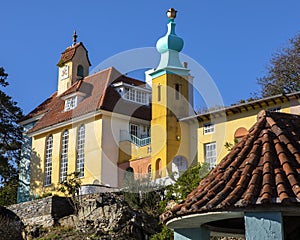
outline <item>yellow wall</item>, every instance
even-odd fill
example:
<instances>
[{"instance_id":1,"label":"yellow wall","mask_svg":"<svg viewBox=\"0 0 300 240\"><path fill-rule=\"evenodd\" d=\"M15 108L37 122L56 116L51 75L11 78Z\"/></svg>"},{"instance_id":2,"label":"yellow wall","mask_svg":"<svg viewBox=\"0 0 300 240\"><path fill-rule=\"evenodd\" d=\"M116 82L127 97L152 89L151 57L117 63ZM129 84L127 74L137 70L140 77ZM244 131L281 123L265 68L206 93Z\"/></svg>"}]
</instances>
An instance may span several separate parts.
<instances>
[{"instance_id":1,"label":"yellow wall","mask_svg":"<svg viewBox=\"0 0 300 240\"><path fill-rule=\"evenodd\" d=\"M64 92L78 80L77 73L77 69L78 65L82 65L84 70L84 76L88 76L89 66L89 62L88 62L86 50L81 46L77 47L76 52L71 61L64 63L65 66L68 66L68 78L62 79L61 78L59 73L58 76L58 92L57 94L59 95ZM60 69L57 70L60 71Z\"/></svg>"},{"instance_id":2,"label":"yellow wall","mask_svg":"<svg viewBox=\"0 0 300 240\"><path fill-rule=\"evenodd\" d=\"M217 152L217 163L227 155L229 151L224 147L226 142L234 144L234 136L235 132L238 128L243 127L248 130L256 123L257 119L257 114L263 109L267 110L272 108L281 106L281 112L290 113L290 102L277 102L276 105L268 106L262 103L262 108L256 106L254 109L247 111L244 108L241 113L227 115L226 117L225 112L220 116L218 118L214 118L210 121L208 120L200 123L200 126L198 130L198 162L205 162L205 152L204 145L212 142L216 142ZM203 127L205 123L208 123L211 122L215 124L215 129L214 133L204 135L204 131Z\"/></svg>"},{"instance_id":3,"label":"yellow wall","mask_svg":"<svg viewBox=\"0 0 300 240\"><path fill-rule=\"evenodd\" d=\"M166 168L168 171L172 171L171 166L172 160L177 156L184 156L189 162L189 131L186 131L186 123L178 123L178 119L187 116L189 111L188 94L188 81L180 76L173 74L165 74L152 80L152 109L151 132L151 146L152 150L151 157L151 161L153 178L157 177L158 167L156 163L160 158L161 162L161 177L165 177L167 174ZM175 83L180 84L180 95L179 99L176 99ZM160 85L161 92L159 101L159 87Z\"/></svg>"},{"instance_id":4,"label":"yellow wall","mask_svg":"<svg viewBox=\"0 0 300 240\"><path fill-rule=\"evenodd\" d=\"M124 141L121 141L119 144L119 159L118 164L123 163L128 161L137 159L147 157L150 155L149 149L150 145L139 147L128 140Z\"/></svg>"},{"instance_id":5,"label":"yellow wall","mask_svg":"<svg viewBox=\"0 0 300 240\"><path fill-rule=\"evenodd\" d=\"M33 149L31 165L31 190L34 195L43 193L44 192L53 192L58 185L59 181L60 171L61 140L62 132L67 129L69 130L68 157L68 173L76 172L76 142L78 129L83 123L85 126L85 168L84 177L80 178L83 184L89 184L93 183L95 179L101 179L101 162L102 150L101 146L102 126L102 120L100 116L78 123L67 125L67 126L50 131L39 135L33 136L32 149ZM44 187L45 152L46 139L51 133L53 136L52 165L52 177L51 179L52 185Z\"/></svg>"}]
</instances>

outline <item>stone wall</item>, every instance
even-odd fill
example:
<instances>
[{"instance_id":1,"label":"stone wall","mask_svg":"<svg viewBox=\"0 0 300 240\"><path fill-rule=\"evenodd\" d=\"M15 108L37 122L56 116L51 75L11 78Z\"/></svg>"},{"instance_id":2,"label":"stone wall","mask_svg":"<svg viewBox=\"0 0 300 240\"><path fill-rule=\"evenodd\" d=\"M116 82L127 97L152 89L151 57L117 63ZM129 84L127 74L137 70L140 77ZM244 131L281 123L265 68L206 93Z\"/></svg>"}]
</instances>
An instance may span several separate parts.
<instances>
[{"instance_id":1,"label":"stone wall","mask_svg":"<svg viewBox=\"0 0 300 240\"><path fill-rule=\"evenodd\" d=\"M30 225L38 225L44 227L50 227L54 225L59 219L65 216L69 215L73 213L73 209L69 202L66 198L55 196L44 198L22 203L9 206L7 208L16 214L22 221L25 226Z\"/></svg>"}]
</instances>

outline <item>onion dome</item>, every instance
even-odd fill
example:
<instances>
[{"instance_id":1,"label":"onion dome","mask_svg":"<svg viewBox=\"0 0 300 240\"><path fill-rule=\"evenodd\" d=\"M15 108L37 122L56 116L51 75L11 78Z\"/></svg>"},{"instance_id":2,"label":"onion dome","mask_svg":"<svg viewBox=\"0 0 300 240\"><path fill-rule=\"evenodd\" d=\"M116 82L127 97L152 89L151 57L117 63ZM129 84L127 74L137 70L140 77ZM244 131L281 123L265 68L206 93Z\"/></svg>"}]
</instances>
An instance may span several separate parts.
<instances>
[{"instance_id":1,"label":"onion dome","mask_svg":"<svg viewBox=\"0 0 300 240\"><path fill-rule=\"evenodd\" d=\"M164 36L157 41L156 47L158 51L158 52L163 53L169 50L174 50L172 51L180 52L182 49L184 44L183 39L177 36L175 32L175 28L176 24L175 24L174 20L176 17L176 13L177 11L173 8L171 8L167 11L167 15L169 19L168 28L168 30L165 36Z\"/></svg>"}]
</instances>

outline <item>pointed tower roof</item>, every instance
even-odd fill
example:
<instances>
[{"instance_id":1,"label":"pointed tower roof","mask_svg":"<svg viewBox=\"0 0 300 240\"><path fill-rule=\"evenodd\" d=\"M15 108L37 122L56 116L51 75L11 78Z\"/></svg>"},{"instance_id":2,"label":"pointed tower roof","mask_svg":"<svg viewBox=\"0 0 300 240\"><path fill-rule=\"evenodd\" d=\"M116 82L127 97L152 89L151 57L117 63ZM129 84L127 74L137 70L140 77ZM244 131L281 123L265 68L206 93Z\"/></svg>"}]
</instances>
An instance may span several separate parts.
<instances>
[{"instance_id":1,"label":"pointed tower roof","mask_svg":"<svg viewBox=\"0 0 300 240\"><path fill-rule=\"evenodd\" d=\"M189 215L202 214L207 218L207 213L212 212L241 211L257 209L269 207L275 207L279 211L291 207L295 207L299 208L300 192L300 116L285 113L261 111L258 115L258 119L249 132L229 153L206 178L201 181L198 187L189 194L185 200L168 211L161 216L162 221L166 223L172 219Z\"/></svg>"},{"instance_id":2,"label":"pointed tower roof","mask_svg":"<svg viewBox=\"0 0 300 240\"><path fill-rule=\"evenodd\" d=\"M157 41L156 46L157 50L161 55L160 63L153 73L149 74L153 77L156 77L163 74L167 73L171 73L185 76L189 74L189 70L182 66L179 56L180 51L183 49L184 42L183 39L176 35L175 30L176 25L175 20L177 11L173 8L171 8L167 11L167 15L169 19L168 26L167 24L168 29L166 34Z\"/></svg>"},{"instance_id":3,"label":"pointed tower roof","mask_svg":"<svg viewBox=\"0 0 300 240\"><path fill-rule=\"evenodd\" d=\"M88 57L88 52L86 48L85 47L82 42L78 42L77 44L77 40L78 34L77 36L76 30L75 30L72 37L73 39L73 44L70 46L66 48L66 49L61 55L59 62L57 64L58 66L62 65L67 62L71 61L75 55L77 49L81 46L83 47L86 52L86 56L90 67L91 65L90 61Z\"/></svg>"}]
</instances>

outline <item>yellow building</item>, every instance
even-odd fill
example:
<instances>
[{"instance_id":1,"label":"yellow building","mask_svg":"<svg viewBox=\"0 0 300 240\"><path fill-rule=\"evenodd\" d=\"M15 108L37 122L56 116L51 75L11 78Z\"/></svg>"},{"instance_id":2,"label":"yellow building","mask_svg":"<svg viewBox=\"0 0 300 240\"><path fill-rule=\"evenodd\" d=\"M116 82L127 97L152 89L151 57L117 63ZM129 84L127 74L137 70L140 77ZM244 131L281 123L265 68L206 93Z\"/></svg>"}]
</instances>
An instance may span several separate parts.
<instances>
[{"instance_id":1,"label":"yellow building","mask_svg":"<svg viewBox=\"0 0 300 240\"><path fill-rule=\"evenodd\" d=\"M262 109L292 113L299 113L299 93L276 96L197 115L194 114L193 103L193 81L186 64L180 62L179 53L183 47L183 40L175 34L175 23L176 11L169 8L168 15L169 21L167 34L159 39L156 46L161 56L159 65L147 73L152 79L150 88L145 82L125 76L112 67L89 75L90 62L87 51L82 42L77 42L77 36L74 32L73 43L63 52L57 65L58 71L57 91L27 115L20 123L24 128L26 135L22 152L23 156L20 165L20 185L18 195L18 202L24 201L47 192L55 192L59 183L65 180L68 173L78 172L82 182L82 194L94 187L105 186L121 188L127 173L134 174L135 178L151 174L153 180L160 179L170 181L175 179L194 162L209 162L212 169L217 163L217 159L221 159L228 151L225 146L230 147L243 136L256 120L257 113Z\"/></svg>"},{"instance_id":2,"label":"yellow building","mask_svg":"<svg viewBox=\"0 0 300 240\"><path fill-rule=\"evenodd\" d=\"M198 162L209 162L211 169L217 164L219 160L223 159L233 145L238 142L247 134L249 129L257 120L257 115L262 109L270 111L278 111L286 113L300 114L300 109L299 102L300 92L283 95L278 95L245 103L235 105L222 109L197 115L196 117L199 121L198 138Z\"/></svg>"}]
</instances>

